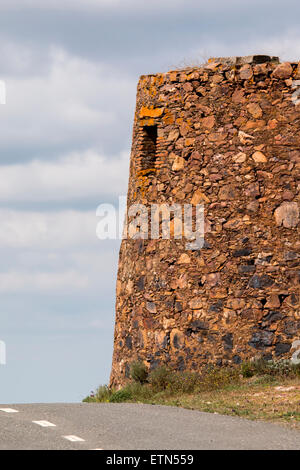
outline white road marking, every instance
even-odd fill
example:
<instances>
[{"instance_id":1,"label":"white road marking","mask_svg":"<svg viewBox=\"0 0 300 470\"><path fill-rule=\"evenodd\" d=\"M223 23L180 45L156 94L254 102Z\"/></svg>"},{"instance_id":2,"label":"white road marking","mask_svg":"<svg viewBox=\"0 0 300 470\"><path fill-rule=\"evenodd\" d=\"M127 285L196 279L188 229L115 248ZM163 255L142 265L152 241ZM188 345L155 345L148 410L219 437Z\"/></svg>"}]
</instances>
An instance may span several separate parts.
<instances>
[{"instance_id":1,"label":"white road marking","mask_svg":"<svg viewBox=\"0 0 300 470\"><path fill-rule=\"evenodd\" d=\"M61 436L64 438L72 442L84 442L85 440L75 435L69 435L67 436Z\"/></svg>"},{"instance_id":2,"label":"white road marking","mask_svg":"<svg viewBox=\"0 0 300 470\"><path fill-rule=\"evenodd\" d=\"M31 421L34 423L42 427L55 427L56 425L48 421L42 420L40 421Z\"/></svg>"},{"instance_id":3,"label":"white road marking","mask_svg":"<svg viewBox=\"0 0 300 470\"><path fill-rule=\"evenodd\" d=\"M10 408L0 408L0 412L1 411L8 413L17 413L20 411Z\"/></svg>"},{"instance_id":4,"label":"white road marking","mask_svg":"<svg viewBox=\"0 0 300 470\"><path fill-rule=\"evenodd\" d=\"M90 449L94 451L100 451L104 449L100 448L97 448L95 449Z\"/></svg>"}]
</instances>

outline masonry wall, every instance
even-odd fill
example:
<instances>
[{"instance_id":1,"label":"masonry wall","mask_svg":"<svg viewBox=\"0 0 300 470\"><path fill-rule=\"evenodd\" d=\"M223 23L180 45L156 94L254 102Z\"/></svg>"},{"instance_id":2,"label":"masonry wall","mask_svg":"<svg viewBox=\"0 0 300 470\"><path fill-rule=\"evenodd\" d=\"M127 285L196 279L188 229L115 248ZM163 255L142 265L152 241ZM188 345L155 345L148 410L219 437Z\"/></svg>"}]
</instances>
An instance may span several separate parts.
<instances>
[{"instance_id":1,"label":"masonry wall","mask_svg":"<svg viewBox=\"0 0 300 470\"><path fill-rule=\"evenodd\" d=\"M220 365L235 364L257 355L267 358L290 358L300 338L299 288L300 284L300 248L299 233L300 115L295 94L300 76L300 66L296 63L279 63L278 59L264 56L212 59L203 67L141 77L138 86L128 193L128 206L135 203L205 204L205 244L201 250L186 250L186 240L140 240L126 239L121 243L117 288L115 333L111 385L121 385L128 375L131 362L137 359L144 361L151 370L163 363L176 369L197 371L211 362Z\"/></svg>"}]
</instances>

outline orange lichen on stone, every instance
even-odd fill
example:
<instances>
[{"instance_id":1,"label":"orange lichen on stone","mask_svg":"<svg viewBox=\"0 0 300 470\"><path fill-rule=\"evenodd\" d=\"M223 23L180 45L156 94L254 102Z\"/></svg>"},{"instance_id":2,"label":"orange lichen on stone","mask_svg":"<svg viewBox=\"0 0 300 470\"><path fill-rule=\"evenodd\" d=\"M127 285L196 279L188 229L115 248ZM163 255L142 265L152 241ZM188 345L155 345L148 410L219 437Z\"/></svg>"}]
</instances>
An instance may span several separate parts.
<instances>
[{"instance_id":1,"label":"orange lichen on stone","mask_svg":"<svg viewBox=\"0 0 300 470\"><path fill-rule=\"evenodd\" d=\"M139 189L139 193L143 199L146 195L149 184L149 180L148 178L149 176L157 171L156 168L150 168L143 170L139 170L137 173L137 186Z\"/></svg>"},{"instance_id":2,"label":"orange lichen on stone","mask_svg":"<svg viewBox=\"0 0 300 470\"><path fill-rule=\"evenodd\" d=\"M141 177L145 176L156 171L156 169L154 168L148 168L150 169L140 170L137 174L138 179L140 177Z\"/></svg>"},{"instance_id":3,"label":"orange lichen on stone","mask_svg":"<svg viewBox=\"0 0 300 470\"><path fill-rule=\"evenodd\" d=\"M161 116L163 114L164 110L164 108L158 108L142 106L139 114L140 118L149 117L153 118L157 118Z\"/></svg>"},{"instance_id":4,"label":"orange lichen on stone","mask_svg":"<svg viewBox=\"0 0 300 470\"><path fill-rule=\"evenodd\" d=\"M147 93L149 97L150 97L154 98L157 94L164 81L164 76L163 74L159 74L154 76L153 75L150 79L150 83L149 81L143 81L141 82L141 86L145 93Z\"/></svg>"},{"instance_id":5,"label":"orange lichen on stone","mask_svg":"<svg viewBox=\"0 0 300 470\"><path fill-rule=\"evenodd\" d=\"M166 109L162 118L163 122L167 125L174 124L175 119L174 115L171 111L167 110Z\"/></svg>"},{"instance_id":6,"label":"orange lichen on stone","mask_svg":"<svg viewBox=\"0 0 300 470\"><path fill-rule=\"evenodd\" d=\"M170 82L176 82L177 80L178 73L175 71L171 71L173 72L169 72Z\"/></svg>"},{"instance_id":7,"label":"orange lichen on stone","mask_svg":"<svg viewBox=\"0 0 300 470\"><path fill-rule=\"evenodd\" d=\"M154 118L150 118L146 119L140 120L140 125L143 126L154 126L156 121L155 120Z\"/></svg>"}]
</instances>

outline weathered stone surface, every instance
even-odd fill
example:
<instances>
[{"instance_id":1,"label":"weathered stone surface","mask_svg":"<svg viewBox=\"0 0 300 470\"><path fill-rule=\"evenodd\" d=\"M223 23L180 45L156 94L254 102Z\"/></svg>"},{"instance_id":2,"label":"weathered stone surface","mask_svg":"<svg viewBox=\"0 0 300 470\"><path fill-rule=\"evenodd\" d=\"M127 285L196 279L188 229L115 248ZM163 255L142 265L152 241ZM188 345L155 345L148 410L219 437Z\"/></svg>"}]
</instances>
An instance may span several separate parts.
<instances>
[{"instance_id":1,"label":"weathered stone surface","mask_svg":"<svg viewBox=\"0 0 300 470\"><path fill-rule=\"evenodd\" d=\"M178 139L179 135L180 135L179 130L175 129L176 130L171 130L168 136L167 140L170 141L176 141Z\"/></svg>"},{"instance_id":2,"label":"weathered stone surface","mask_svg":"<svg viewBox=\"0 0 300 470\"><path fill-rule=\"evenodd\" d=\"M215 123L215 118L213 115L204 118L200 121L203 127L208 129L212 129L214 127Z\"/></svg>"},{"instance_id":3,"label":"weathered stone surface","mask_svg":"<svg viewBox=\"0 0 300 470\"><path fill-rule=\"evenodd\" d=\"M232 333L228 333L222 337L222 340L224 344L224 349L227 350L231 351L233 348L233 337Z\"/></svg>"},{"instance_id":4,"label":"weathered stone surface","mask_svg":"<svg viewBox=\"0 0 300 470\"><path fill-rule=\"evenodd\" d=\"M210 202L208 197L200 190L197 190L193 195L192 199L191 200L191 204L195 205L203 203L208 203Z\"/></svg>"},{"instance_id":5,"label":"weathered stone surface","mask_svg":"<svg viewBox=\"0 0 300 470\"><path fill-rule=\"evenodd\" d=\"M262 289L266 287L270 287L273 283L273 279L269 276L268 275L264 275L258 276L260 275L255 275L250 279L249 283L249 287L251 287L254 289Z\"/></svg>"},{"instance_id":6,"label":"weathered stone surface","mask_svg":"<svg viewBox=\"0 0 300 470\"><path fill-rule=\"evenodd\" d=\"M249 265L239 265L238 269L241 274L252 273L256 271L256 270L255 266Z\"/></svg>"},{"instance_id":7,"label":"weathered stone surface","mask_svg":"<svg viewBox=\"0 0 300 470\"><path fill-rule=\"evenodd\" d=\"M297 260L300 256L298 253L291 251L289 251L284 253L284 257L285 261L292 261Z\"/></svg>"},{"instance_id":8,"label":"weathered stone surface","mask_svg":"<svg viewBox=\"0 0 300 470\"><path fill-rule=\"evenodd\" d=\"M192 309L196 309L197 310L202 308L203 304L201 298L196 298L192 299L189 303L189 307Z\"/></svg>"},{"instance_id":9,"label":"weathered stone surface","mask_svg":"<svg viewBox=\"0 0 300 470\"><path fill-rule=\"evenodd\" d=\"M190 263L190 257L185 253L181 254L181 255L178 260L178 264L186 264Z\"/></svg>"},{"instance_id":10,"label":"weathered stone surface","mask_svg":"<svg viewBox=\"0 0 300 470\"><path fill-rule=\"evenodd\" d=\"M277 66L274 71L272 75L273 75L273 77L280 79L285 79L289 78L292 74L293 73L293 69L290 63L286 62Z\"/></svg>"},{"instance_id":11,"label":"weathered stone surface","mask_svg":"<svg viewBox=\"0 0 300 470\"><path fill-rule=\"evenodd\" d=\"M258 103L250 103L247 105L247 109L250 114L255 118L259 118L262 117L263 113L261 108Z\"/></svg>"},{"instance_id":12,"label":"weathered stone surface","mask_svg":"<svg viewBox=\"0 0 300 470\"><path fill-rule=\"evenodd\" d=\"M266 157L262 152L258 151L256 151L252 156L253 160L257 163L266 163L268 161Z\"/></svg>"},{"instance_id":13,"label":"weathered stone surface","mask_svg":"<svg viewBox=\"0 0 300 470\"><path fill-rule=\"evenodd\" d=\"M248 80L249 79L253 76L253 72L252 68L249 64L245 64L240 70L240 78L244 80Z\"/></svg>"},{"instance_id":14,"label":"weathered stone surface","mask_svg":"<svg viewBox=\"0 0 300 470\"><path fill-rule=\"evenodd\" d=\"M247 247L233 251L232 256L235 257L241 257L248 256L252 253L252 249L250 247Z\"/></svg>"},{"instance_id":15,"label":"weathered stone surface","mask_svg":"<svg viewBox=\"0 0 300 470\"><path fill-rule=\"evenodd\" d=\"M147 302L146 305L147 310L151 313L156 313L157 309L156 311L156 306L154 302Z\"/></svg>"},{"instance_id":16,"label":"weathered stone surface","mask_svg":"<svg viewBox=\"0 0 300 470\"><path fill-rule=\"evenodd\" d=\"M124 239L121 244L117 288L115 333L111 385L120 386L129 374L131 361L142 360L152 369L164 363L177 370L200 370L210 363L234 365L259 355L271 358L291 358L294 350L290 346L300 339L300 312L299 308L300 270L299 214L300 196L300 109L293 100L293 80L300 79L300 66L296 63L279 64L279 59L265 56L217 58L200 67L143 77L139 80L135 114L128 195L128 205L143 204L150 210L151 204L190 204L194 215L198 204L204 204L205 228L204 243L202 249L188 249L187 240L174 237L181 221L178 215L171 215L170 239L160 238Z\"/></svg>"},{"instance_id":17,"label":"weathered stone surface","mask_svg":"<svg viewBox=\"0 0 300 470\"><path fill-rule=\"evenodd\" d=\"M279 321L282 317L282 315L279 310L272 311L274 310L270 311L263 317L263 321L262 326L265 327L272 323Z\"/></svg>"},{"instance_id":18,"label":"weathered stone surface","mask_svg":"<svg viewBox=\"0 0 300 470\"><path fill-rule=\"evenodd\" d=\"M175 348L176 349L181 349L184 345L185 341L183 333L179 330L175 328L171 331L170 338L171 347Z\"/></svg>"},{"instance_id":19,"label":"weathered stone surface","mask_svg":"<svg viewBox=\"0 0 300 470\"><path fill-rule=\"evenodd\" d=\"M160 117L163 113L163 108L154 108L150 107L150 108L143 106L140 111L140 118L146 117L150 117L155 118Z\"/></svg>"},{"instance_id":20,"label":"weathered stone surface","mask_svg":"<svg viewBox=\"0 0 300 470\"><path fill-rule=\"evenodd\" d=\"M209 329L209 325L207 322L199 321L201 320L196 320L189 324L189 328L187 329L187 333L188 337L191 333L195 333L208 330Z\"/></svg>"},{"instance_id":21,"label":"weathered stone surface","mask_svg":"<svg viewBox=\"0 0 300 470\"><path fill-rule=\"evenodd\" d=\"M244 163L246 161L247 157L246 153L240 152L238 154L233 157L234 162L237 163Z\"/></svg>"},{"instance_id":22,"label":"weathered stone surface","mask_svg":"<svg viewBox=\"0 0 300 470\"><path fill-rule=\"evenodd\" d=\"M277 294L272 294L268 297L267 304L266 302L265 308L276 308L280 307L280 300Z\"/></svg>"},{"instance_id":23,"label":"weathered stone surface","mask_svg":"<svg viewBox=\"0 0 300 470\"><path fill-rule=\"evenodd\" d=\"M237 65L250 64L261 64L271 62L276 63L280 62L278 57L273 57L265 55L250 55L248 56L239 57L235 56L229 57L224 57L210 58L207 63L218 64L223 64L233 66Z\"/></svg>"},{"instance_id":24,"label":"weathered stone surface","mask_svg":"<svg viewBox=\"0 0 300 470\"><path fill-rule=\"evenodd\" d=\"M289 352L291 348L291 344L289 343L277 343L275 346L275 352L276 356L281 356Z\"/></svg>"},{"instance_id":25,"label":"weathered stone surface","mask_svg":"<svg viewBox=\"0 0 300 470\"><path fill-rule=\"evenodd\" d=\"M284 202L278 207L276 209L274 213L275 218L276 222L276 225L279 226L283 225L283 227L288 228L294 228L298 225L299 221L299 208L297 203L295 202Z\"/></svg>"},{"instance_id":26,"label":"weathered stone surface","mask_svg":"<svg viewBox=\"0 0 300 470\"><path fill-rule=\"evenodd\" d=\"M265 331L258 331L254 332L250 340L249 345L256 349L265 349L263 348L268 347L272 346L273 341L274 337L274 333L273 332L264 330Z\"/></svg>"},{"instance_id":27,"label":"weathered stone surface","mask_svg":"<svg viewBox=\"0 0 300 470\"><path fill-rule=\"evenodd\" d=\"M235 187L231 185L226 185L222 187L219 192L219 199L222 201L231 200L235 198L237 193Z\"/></svg>"},{"instance_id":28,"label":"weathered stone surface","mask_svg":"<svg viewBox=\"0 0 300 470\"><path fill-rule=\"evenodd\" d=\"M176 156L176 157L172 166L172 170L175 171L179 171L183 169L185 165L185 161L182 157Z\"/></svg>"}]
</instances>

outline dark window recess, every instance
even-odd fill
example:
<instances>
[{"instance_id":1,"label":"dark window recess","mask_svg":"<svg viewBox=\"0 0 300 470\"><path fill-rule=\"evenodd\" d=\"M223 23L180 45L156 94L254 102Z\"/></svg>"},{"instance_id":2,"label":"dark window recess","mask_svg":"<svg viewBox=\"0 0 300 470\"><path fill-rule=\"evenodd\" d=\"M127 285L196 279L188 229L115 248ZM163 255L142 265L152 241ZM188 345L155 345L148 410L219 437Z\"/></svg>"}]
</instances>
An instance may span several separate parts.
<instances>
[{"instance_id":1,"label":"dark window recess","mask_svg":"<svg viewBox=\"0 0 300 470\"><path fill-rule=\"evenodd\" d=\"M157 139L157 126L156 125L152 126L143 126L143 133L142 156L142 170L150 170L155 168L156 153Z\"/></svg>"}]
</instances>

